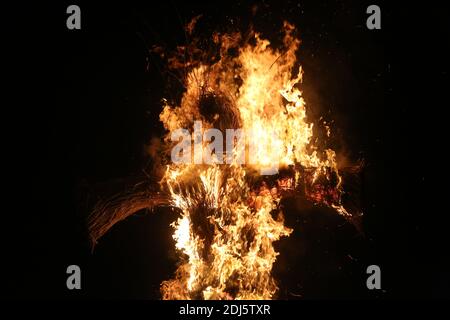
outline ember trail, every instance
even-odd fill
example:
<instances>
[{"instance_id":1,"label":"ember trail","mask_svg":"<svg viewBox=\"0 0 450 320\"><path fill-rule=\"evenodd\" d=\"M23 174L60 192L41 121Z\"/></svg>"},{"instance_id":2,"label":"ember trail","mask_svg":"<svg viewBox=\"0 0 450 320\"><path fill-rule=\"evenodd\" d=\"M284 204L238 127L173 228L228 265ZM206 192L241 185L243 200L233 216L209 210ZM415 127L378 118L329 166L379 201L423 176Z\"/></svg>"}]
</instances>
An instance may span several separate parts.
<instances>
[{"instance_id":1,"label":"ember trail","mask_svg":"<svg viewBox=\"0 0 450 320\"><path fill-rule=\"evenodd\" d=\"M160 206L172 206L180 216L171 226L180 263L173 278L161 283L162 299L270 299L276 297L278 287L271 271L279 253L275 251L273 243L291 234L292 230L285 225L280 203L283 198L303 194L312 203L334 208L337 213L352 221L360 213L343 207L343 181L335 153L331 148L321 149L318 137L314 136L313 123L307 122L307 107L301 91L302 71L295 58L301 41L295 35L295 27L284 22L284 35L281 48L275 48L259 34L251 31L244 36L240 33L213 33L210 45L216 49L214 54L199 47L200 40L194 38L195 18L185 29L194 40L186 46L181 46L167 59L168 69L181 75L184 91L179 101L163 100L164 104L160 119L167 131L159 151L162 156L159 166L164 169L158 185L116 197L98 204L89 219L89 231L93 244L117 222L142 209ZM233 143L222 152L227 162L206 164L202 161L170 162L171 152L178 141L171 136L180 128L186 128L188 147L200 148L200 156L210 149L209 142L201 139L206 130L213 128L224 131L229 128L248 130L257 142L252 146L252 160L242 165L239 160L248 156L249 143ZM273 176L262 176L261 170L275 166L280 169ZM202 122L202 128L195 128L195 119ZM326 133L330 135L330 128L326 127ZM154 52L162 52L158 47Z\"/></svg>"}]
</instances>

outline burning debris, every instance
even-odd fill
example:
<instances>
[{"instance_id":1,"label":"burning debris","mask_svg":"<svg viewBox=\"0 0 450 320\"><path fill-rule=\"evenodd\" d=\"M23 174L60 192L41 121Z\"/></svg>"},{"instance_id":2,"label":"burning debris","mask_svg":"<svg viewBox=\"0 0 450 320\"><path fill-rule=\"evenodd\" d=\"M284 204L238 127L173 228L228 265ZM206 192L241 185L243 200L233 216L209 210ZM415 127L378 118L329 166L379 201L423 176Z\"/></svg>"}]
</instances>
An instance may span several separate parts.
<instances>
[{"instance_id":1,"label":"burning debris","mask_svg":"<svg viewBox=\"0 0 450 320\"><path fill-rule=\"evenodd\" d=\"M285 224L279 203L283 198L299 195L312 203L334 208L337 213L352 221L355 216L343 206L343 179L333 149L319 149L313 136L313 124L308 122L306 104L299 89L302 79L302 69L297 64L296 53L300 43L291 24L285 23L283 45L279 50L271 47L271 42L252 32L244 38L240 33L228 34L215 33L212 38L214 51L201 50L196 41L182 47L167 60L171 70L183 74L182 81L185 89L180 100L169 103L166 99L160 119L167 131L161 166L165 168L159 186L128 193L98 204L89 219L89 231L93 244L116 223L141 209L165 206L177 207L180 217L172 224L173 238L180 253L180 264L173 279L161 283L162 299L272 299L279 288L271 275L272 267L279 253L275 251L273 243L293 232ZM237 162L238 157L248 158L249 144L235 144L224 152L232 160L226 163L198 164L194 161L172 163L169 158L176 142L171 139L173 133L182 127L193 133L195 121L201 121L203 130L214 128L221 130L241 128L252 135L248 137L255 143L251 152L254 161ZM211 139L200 140L201 158L207 152L218 152L210 147ZM261 175L261 169L277 166L276 175ZM187 26L187 33L193 34L194 21ZM328 137L331 128L326 127ZM217 154L208 154L214 158Z\"/></svg>"}]
</instances>

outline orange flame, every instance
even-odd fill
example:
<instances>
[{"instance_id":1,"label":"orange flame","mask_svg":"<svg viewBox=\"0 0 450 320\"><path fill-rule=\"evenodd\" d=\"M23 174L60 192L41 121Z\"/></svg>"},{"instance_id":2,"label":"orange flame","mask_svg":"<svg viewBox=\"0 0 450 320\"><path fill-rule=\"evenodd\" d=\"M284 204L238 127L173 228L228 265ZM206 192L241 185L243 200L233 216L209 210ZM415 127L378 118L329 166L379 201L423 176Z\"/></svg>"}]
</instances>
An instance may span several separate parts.
<instances>
[{"instance_id":1,"label":"orange flame","mask_svg":"<svg viewBox=\"0 0 450 320\"><path fill-rule=\"evenodd\" d=\"M251 153L253 160L243 166L236 162L224 164L201 165L197 164L169 164L161 183L170 192L172 205L180 209L181 215L172 225L174 229L173 238L176 242L176 249L181 252L181 263L173 279L162 282L161 289L164 299L272 299L278 288L271 274L272 268L278 254L274 249L273 242L289 235L293 231L285 226L279 205L284 190L291 190L303 183L309 199L315 202L321 202L336 209L338 214L349 215L341 204L341 182L334 150L319 150L313 140L313 124L307 122L306 105L299 87L302 81L302 68L297 66L296 55L300 42L294 35L294 26L284 23L283 51L272 48L269 41L256 34L244 44L240 34L214 34L213 41L220 46L219 57L213 61L191 61L183 65L188 71L185 81L186 89L178 105L172 106L166 101L160 118L168 132L165 139L169 144L171 133L180 128L192 129L194 121L201 120L204 129L216 127L238 126L246 132L252 132L251 139L256 142ZM273 165L293 170L293 174L283 178L278 176L275 185L262 184L257 187L252 181L259 176L259 169ZM248 141L245 148L235 147L231 152L235 155L249 150ZM206 111L202 105L206 98L212 100Z\"/></svg>"}]
</instances>

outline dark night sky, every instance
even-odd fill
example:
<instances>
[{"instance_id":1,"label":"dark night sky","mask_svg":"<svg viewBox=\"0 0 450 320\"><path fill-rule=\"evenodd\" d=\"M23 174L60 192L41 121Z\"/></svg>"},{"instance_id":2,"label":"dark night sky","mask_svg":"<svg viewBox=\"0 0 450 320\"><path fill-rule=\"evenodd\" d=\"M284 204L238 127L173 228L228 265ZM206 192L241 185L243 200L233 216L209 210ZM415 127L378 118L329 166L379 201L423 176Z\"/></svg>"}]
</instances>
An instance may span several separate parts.
<instances>
[{"instance_id":1,"label":"dark night sky","mask_svg":"<svg viewBox=\"0 0 450 320\"><path fill-rule=\"evenodd\" d=\"M364 158L366 166L362 174L362 200L366 238L358 237L349 225L342 227L342 220L326 210L295 212L285 222L297 232L275 245L281 253L273 272L279 282L281 299L296 299L298 294L306 298L387 298L448 297L450 276L444 229L447 210L439 208L442 191L428 192L435 187L433 180L446 167L444 154L430 145L431 138L443 136L438 120L444 94L437 86L425 97L417 95L427 87L448 78L448 65L437 62L448 55L439 47L444 38L448 43L448 24L436 8L429 11L422 25L407 24L408 12L396 14L392 7L382 5L382 30L369 31L365 27L367 1L299 1L268 1L260 3L256 17L250 14L254 2L190 3L183 1L164 1L158 5L149 1L145 4L117 4L97 5L78 1L82 11L82 30L69 32L65 26L67 2L27 11L13 11L19 16L34 15L28 20L35 25L30 29L11 22L11 28L21 33L13 40L19 49L19 90L12 113L20 120L12 144L16 155L13 190L24 190L11 194L11 215L18 231L5 232L10 243L4 265L10 286L2 287L2 296L26 298L126 298L159 299L159 283L172 276L177 261L168 224L176 218L175 213L162 209L148 215L138 215L114 227L92 254L88 246L84 219L93 203L106 190L119 190L124 183L142 178L142 169L149 163L143 148L151 137L161 135L162 127L158 120L161 99L166 93L165 80L152 60L148 49L156 43L171 48L185 41L181 25L195 15L204 14L203 32L252 24L265 36L276 40L283 20L291 21L298 29L302 43L298 57L304 69L304 96L313 116L322 115L333 120L341 152L351 160ZM83 273L82 292L69 292L65 287L65 268L72 263L80 265ZM365 266L378 263L382 270L382 291L370 292L365 288ZM437 168L429 153L443 161Z\"/></svg>"}]
</instances>

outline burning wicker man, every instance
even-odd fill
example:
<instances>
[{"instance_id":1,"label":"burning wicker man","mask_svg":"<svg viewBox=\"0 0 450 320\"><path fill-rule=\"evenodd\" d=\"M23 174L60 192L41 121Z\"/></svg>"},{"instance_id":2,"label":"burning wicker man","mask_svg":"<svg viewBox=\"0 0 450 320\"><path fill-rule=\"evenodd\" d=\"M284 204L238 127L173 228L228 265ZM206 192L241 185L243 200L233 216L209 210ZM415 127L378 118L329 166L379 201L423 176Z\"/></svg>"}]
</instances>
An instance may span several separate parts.
<instances>
[{"instance_id":1,"label":"burning wicker man","mask_svg":"<svg viewBox=\"0 0 450 320\"><path fill-rule=\"evenodd\" d=\"M173 278L160 284L163 299L272 299L278 288L270 272L277 256L273 243L283 237L288 237L293 230L285 226L280 204L283 198L302 194L306 201L333 208L337 213L353 223L359 214L355 209L353 214L343 205L344 183L335 152L329 148L320 149L312 124L307 119L307 107L301 92L302 70L296 60L296 53L300 43L291 24L284 22L284 39L280 49L272 48L270 42L253 31L243 36L239 33L213 34L208 49L202 48L202 42L194 38L188 45L178 47L173 55L163 55L171 72L180 74L183 90L181 97L173 101L164 100L160 119L167 132L157 150L158 159L159 183L151 182L140 188L98 203L88 221L90 237L93 244L116 223L141 210L162 206L175 207L179 216L172 226L176 249L180 252L180 264ZM187 32L192 35L194 26L188 25ZM331 131L326 127L328 137ZM158 47L155 52L162 53Z\"/></svg>"}]
</instances>

